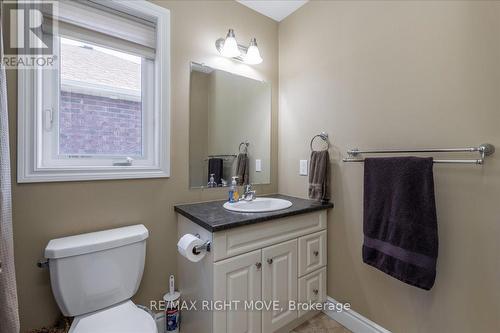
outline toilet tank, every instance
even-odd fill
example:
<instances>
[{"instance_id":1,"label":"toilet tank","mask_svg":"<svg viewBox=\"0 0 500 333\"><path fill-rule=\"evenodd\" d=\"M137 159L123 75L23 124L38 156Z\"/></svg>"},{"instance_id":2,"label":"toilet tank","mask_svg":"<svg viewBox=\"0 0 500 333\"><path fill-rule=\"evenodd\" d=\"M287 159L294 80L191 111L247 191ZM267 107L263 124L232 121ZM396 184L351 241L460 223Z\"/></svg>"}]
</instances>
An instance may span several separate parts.
<instances>
[{"instance_id":1,"label":"toilet tank","mask_svg":"<svg viewBox=\"0 0 500 333\"><path fill-rule=\"evenodd\" d=\"M125 227L77 235L51 240L45 250L45 256L49 262L51 285L54 296L64 316L76 316L102 309L131 298L137 291L143 274L148 233L144 225L134 225Z\"/></svg>"}]
</instances>

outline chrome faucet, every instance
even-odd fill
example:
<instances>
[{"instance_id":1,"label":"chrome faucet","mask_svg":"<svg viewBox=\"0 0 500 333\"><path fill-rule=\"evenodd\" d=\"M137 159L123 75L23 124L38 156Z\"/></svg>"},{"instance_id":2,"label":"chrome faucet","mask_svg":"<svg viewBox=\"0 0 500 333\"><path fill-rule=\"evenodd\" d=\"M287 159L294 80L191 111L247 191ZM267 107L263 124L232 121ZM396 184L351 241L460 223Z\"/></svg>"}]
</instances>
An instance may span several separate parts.
<instances>
[{"instance_id":1,"label":"chrome faucet","mask_svg":"<svg viewBox=\"0 0 500 333\"><path fill-rule=\"evenodd\" d=\"M241 200L249 201L253 201L256 197L256 192L253 188L251 184L249 184L244 186L244 192L242 197Z\"/></svg>"}]
</instances>

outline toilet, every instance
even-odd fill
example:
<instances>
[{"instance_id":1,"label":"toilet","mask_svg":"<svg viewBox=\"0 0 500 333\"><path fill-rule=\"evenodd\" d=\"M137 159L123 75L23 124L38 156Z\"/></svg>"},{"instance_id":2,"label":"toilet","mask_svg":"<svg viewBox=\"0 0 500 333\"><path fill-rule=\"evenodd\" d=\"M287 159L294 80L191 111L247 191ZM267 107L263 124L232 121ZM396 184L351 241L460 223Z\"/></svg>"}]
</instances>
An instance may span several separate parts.
<instances>
[{"instance_id":1,"label":"toilet","mask_svg":"<svg viewBox=\"0 0 500 333\"><path fill-rule=\"evenodd\" d=\"M137 291L143 274L146 250L146 240L148 236L148 231L144 225L134 225L125 227L55 239L50 241L45 249L45 255L49 263L51 285L54 296L60 309L65 316L75 317L70 329L69 333L139 333L157 333L156 322L149 313L137 307L130 299Z\"/></svg>"}]
</instances>

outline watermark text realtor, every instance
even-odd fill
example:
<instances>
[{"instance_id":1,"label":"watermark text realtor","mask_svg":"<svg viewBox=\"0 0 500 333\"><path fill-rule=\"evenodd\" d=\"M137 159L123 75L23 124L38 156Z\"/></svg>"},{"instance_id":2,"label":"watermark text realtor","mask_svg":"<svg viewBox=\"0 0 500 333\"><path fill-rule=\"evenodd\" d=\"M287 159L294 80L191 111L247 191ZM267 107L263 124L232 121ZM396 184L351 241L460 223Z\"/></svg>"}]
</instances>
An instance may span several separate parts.
<instances>
[{"instance_id":1,"label":"watermark text realtor","mask_svg":"<svg viewBox=\"0 0 500 333\"><path fill-rule=\"evenodd\" d=\"M57 2L44 0L38 1L16 1L6 0L2 2L2 15L4 18L4 30L8 35L7 42L4 46L4 53L1 60L2 64L7 68L34 68L41 67L50 68L54 65L56 58L54 51L55 40L54 36L56 30L54 17L57 9Z\"/></svg>"}]
</instances>

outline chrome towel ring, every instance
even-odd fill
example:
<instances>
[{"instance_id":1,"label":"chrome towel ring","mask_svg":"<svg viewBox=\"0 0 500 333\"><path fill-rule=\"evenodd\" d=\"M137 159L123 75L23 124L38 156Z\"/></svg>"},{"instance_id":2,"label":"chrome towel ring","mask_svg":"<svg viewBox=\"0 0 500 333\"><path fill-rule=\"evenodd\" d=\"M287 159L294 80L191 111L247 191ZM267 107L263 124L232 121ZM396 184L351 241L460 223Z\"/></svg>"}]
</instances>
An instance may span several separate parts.
<instances>
[{"instance_id":1,"label":"chrome towel ring","mask_svg":"<svg viewBox=\"0 0 500 333\"><path fill-rule=\"evenodd\" d=\"M313 137L310 142L310 148L312 152L313 150L313 143L316 138L320 138L327 144L327 148L323 150L328 150L330 147L330 143L328 137L329 137L327 133L325 132L321 132L321 133L314 136Z\"/></svg>"}]
</instances>

